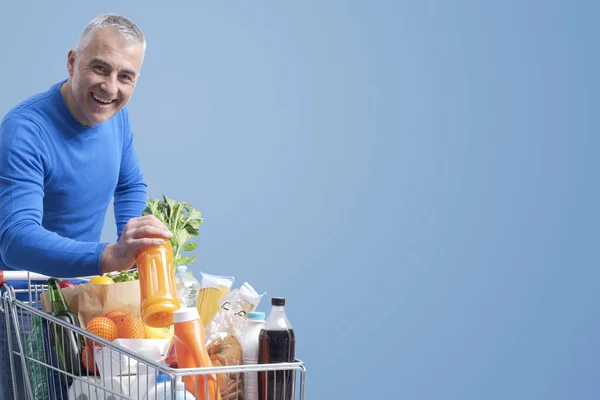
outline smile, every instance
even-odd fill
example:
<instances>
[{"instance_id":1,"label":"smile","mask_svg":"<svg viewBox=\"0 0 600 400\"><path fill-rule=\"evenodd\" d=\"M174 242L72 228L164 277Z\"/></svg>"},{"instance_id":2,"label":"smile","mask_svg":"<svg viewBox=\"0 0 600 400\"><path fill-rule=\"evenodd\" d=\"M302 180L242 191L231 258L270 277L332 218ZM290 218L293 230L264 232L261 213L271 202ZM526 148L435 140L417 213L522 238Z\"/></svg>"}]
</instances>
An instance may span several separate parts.
<instances>
[{"instance_id":1,"label":"smile","mask_svg":"<svg viewBox=\"0 0 600 400\"><path fill-rule=\"evenodd\" d=\"M116 100L112 100L104 99L100 97L93 93L92 92L92 96L95 101L101 104L106 105L113 103Z\"/></svg>"}]
</instances>

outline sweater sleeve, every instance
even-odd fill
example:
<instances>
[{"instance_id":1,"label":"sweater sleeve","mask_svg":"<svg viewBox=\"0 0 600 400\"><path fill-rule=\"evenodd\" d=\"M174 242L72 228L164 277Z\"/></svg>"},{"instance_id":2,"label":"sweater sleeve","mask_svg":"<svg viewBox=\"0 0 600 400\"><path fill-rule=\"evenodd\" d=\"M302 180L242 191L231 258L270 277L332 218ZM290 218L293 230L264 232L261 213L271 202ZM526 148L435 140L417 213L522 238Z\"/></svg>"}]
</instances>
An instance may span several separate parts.
<instances>
[{"instance_id":1,"label":"sweater sleeve","mask_svg":"<svg viewBox=\"0 0 600 400\"><path fill-rule=\"evenodd\" d=\"M44 180L48 165L46 160L47 150L38 126L23 117L15 116L4 121L0 127L0 256L4 265L9 269L26 270L56 277L68 277L98 275L100 270L100 258L107 243L77 241L47 230L42 226L43 214Z\"/></svg>"},{"instance_id":2,"label":"sweater sleeve","mask_svg":"<svg viewBox=\"0 0 600 400\"><path fill-rule=\"evenodd\" d=\"M117 229L117 237L120 238L126 224L132 218L141 216L143 211L146 207L147 197L146 185L143 176L133 142L133 134L129 128L128 122L126 125L126 134L123 146L123 150L118 181L114 196L114 212Z\"/></svg>"}]
</instances>

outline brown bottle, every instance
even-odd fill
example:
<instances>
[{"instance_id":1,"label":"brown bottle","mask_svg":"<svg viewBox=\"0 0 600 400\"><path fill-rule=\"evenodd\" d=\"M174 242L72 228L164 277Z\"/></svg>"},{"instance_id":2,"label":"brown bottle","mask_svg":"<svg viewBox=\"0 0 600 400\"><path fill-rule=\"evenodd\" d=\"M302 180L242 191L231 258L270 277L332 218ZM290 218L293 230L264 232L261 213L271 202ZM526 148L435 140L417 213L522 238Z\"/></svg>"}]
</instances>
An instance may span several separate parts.
<instances>
[{"instance_id":1,"label":"brown bottle","mask_svg":"<svg viewBox=\"0 0 600 400\"><path fill-rule=\"evenodd\" d=\"M285 311L285 298L272 298L271 305L271 311L259 335L259 364L290 362L295 362L295 334L293 329L287 318ZM292 400L294 397L294 388L295 380L294 371L266 371L258 372L258 384L259 400Z\"/></svg>"}]
</instances>

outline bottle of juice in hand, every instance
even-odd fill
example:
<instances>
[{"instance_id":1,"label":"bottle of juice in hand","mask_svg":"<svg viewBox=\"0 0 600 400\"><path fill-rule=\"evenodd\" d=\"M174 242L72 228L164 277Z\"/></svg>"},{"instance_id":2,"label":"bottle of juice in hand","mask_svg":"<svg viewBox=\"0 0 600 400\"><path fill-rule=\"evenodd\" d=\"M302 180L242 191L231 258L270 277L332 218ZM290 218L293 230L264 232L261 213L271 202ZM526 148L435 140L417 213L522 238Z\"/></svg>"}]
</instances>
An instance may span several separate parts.
<instances>
[{"instance_id":1,"label":"bottle of juice in hand","mask_svg":"<svg viewBox=\"0 0 600 400\"><path fill-rule=\"evenodd\" d=\"M138 270L140 287L140 310L143 322L148 326L157 328L162 327L168 327L173 325L173 313L180 308L180 302L177 297L174 276L173 250L169 240L165 240L163 244L146 248L140 249L136 256L136 262Z\"/></svg>"}]
</instances>

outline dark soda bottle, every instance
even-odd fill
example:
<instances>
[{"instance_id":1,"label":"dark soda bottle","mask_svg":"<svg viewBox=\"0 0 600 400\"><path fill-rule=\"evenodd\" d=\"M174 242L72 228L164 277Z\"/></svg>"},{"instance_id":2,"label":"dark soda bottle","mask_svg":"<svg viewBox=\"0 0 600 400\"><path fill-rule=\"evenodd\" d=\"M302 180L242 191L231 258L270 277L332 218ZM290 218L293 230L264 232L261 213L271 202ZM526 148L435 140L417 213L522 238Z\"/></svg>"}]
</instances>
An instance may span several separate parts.
<instances>
[{"instance_id":1,"label":"dark soda bottle","mask_svg":"<svg viewBox=\"0 0 600 400\"><path fill-rule=\"evenodd\" d=\"M285 313L285 298L272 298L271 305L271 311L259 335L259 364L293 362L295 359L295 333ZM293 371L263 371L258 373L258 384L259 400L292 400L294 397L294 392L295 376Z\"/></svg>"},{"instance_id":2,"label":"dark soda bottle","mask_svg":"<svg viewBox=\"0 0 600 400\"><path fill-rule=\"evenodd\" d=\"M74 375L79 375L81 371L81 355L82 341L77 334L68 328L49 322L49 328L51 337L56 353L59 368L63 372L67 372ZM80 327L78 317L73 314L69 309L67 303L59 286L59 280L55 278L48 279L49 291L49 295L51 306L51 315L68 323L75 326ZM70 386L72 378L66 374L67 381Z\"/></svg>"}]
</instances>

